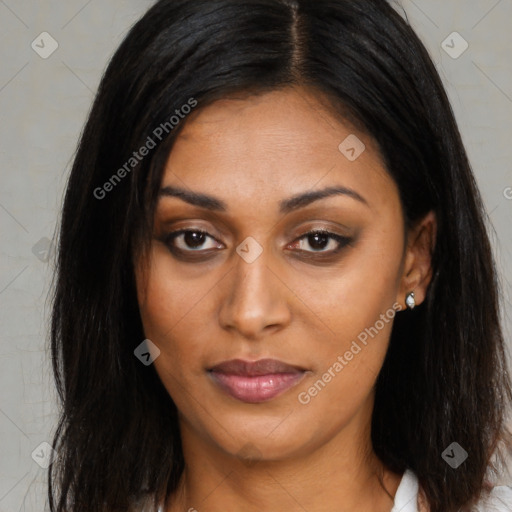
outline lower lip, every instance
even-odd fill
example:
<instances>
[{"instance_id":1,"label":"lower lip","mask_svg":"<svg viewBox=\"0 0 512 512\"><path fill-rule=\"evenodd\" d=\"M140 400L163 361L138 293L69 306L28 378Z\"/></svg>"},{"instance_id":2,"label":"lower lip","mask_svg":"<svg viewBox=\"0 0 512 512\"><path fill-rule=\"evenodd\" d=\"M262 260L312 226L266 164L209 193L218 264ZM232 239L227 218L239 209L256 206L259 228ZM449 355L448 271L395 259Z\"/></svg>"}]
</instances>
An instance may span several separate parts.
<instances>
[{"instance_id":1,"label":"lower lip","mask_svg":"<svg viewBox=\"0 0 512 512\"><path fill-rule=\"evenodd\" d=\"M295 373L282 373L248 377L211 371L210 374L215 382L226 392L231 396L244 402L251 403L257 403L270 400L285 392L297 384L304 376L305 372Z\"/></svg>"}]
</instances>

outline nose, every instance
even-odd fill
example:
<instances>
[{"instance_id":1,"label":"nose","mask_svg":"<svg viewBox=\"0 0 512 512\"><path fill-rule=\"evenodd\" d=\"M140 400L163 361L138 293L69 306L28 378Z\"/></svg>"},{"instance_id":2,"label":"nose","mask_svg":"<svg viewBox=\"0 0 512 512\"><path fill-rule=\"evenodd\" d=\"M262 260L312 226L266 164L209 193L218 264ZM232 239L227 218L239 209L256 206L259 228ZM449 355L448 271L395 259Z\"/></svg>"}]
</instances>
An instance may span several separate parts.
<instances>
[{"instance_id":1,"label":"nose","mask_svg":"<svg viewBox=\"0 0 512 512\"><path fill-rule=\"evenodd\" d=\"M235 268L229 275L219 313L219 321L223 329L236 332L245 338L253 340L259 339L272 331L276 331L282 329L290 323L291 316L290 307L290 297L292 293L278 275L277 270L272 268L264 251L255 261L248 263L236 254Z\"/></svg>"}]
</instances>

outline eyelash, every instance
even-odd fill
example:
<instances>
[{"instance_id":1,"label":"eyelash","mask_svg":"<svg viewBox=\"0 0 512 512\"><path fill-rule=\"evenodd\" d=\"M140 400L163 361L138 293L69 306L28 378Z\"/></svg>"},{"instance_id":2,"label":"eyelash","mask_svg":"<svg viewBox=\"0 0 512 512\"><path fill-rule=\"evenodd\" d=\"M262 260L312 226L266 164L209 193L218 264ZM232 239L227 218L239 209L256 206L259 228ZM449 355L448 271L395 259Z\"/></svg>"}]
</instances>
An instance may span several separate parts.
<instances>
[{"instance_id":1,"label":"eyelash","mask_svg":"<svg viewBox=\"0 0 512 512\"><path fill-rule=\"evenodd\" d=\"M303 234L290 243L295 244L311 236L320 235L336 241L338 246L330 251L318 250L314 250L310 251L298 249L298 252L305 254L309 258L322 257L334 255L338 253L345 247L352 243L354 239L321 229L316 229ZM204 250L196 249L181 249L172 245L176 238L187 233L194 233L206 236L219 243L216 239L207 232L201 229L181 229L167 234L164 238L164 242L173 254L186 258L185 254L192 257L203 256L205 252L219 250L217 249L208 249Z\"/></svg>"}]
</instances>

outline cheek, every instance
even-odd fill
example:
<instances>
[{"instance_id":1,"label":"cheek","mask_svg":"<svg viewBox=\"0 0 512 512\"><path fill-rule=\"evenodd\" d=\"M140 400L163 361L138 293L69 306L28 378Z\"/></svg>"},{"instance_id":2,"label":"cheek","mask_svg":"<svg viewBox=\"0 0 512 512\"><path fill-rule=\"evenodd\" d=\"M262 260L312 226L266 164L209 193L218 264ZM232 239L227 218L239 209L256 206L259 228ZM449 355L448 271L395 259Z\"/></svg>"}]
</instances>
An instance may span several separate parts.
<instances>
[{"instance_id":1,"label":"cheek","mask_svg":"<svg viewBox=\"0 0 512 512\"><path fill-rule=\"evenodd\" d=\"M185 323L192 328L189 323L195 318L196 311L201 305L214 283L213 276L209 276L207 273L198 278L187 274L182 267L178 267L166 248L155 244L152 250L148 275L144 284L141 275L137 273L137 287L139 307L146 335L162 341L172 338L173 334Z\"/></svg>"},{"instance_id":2,"label":"cheek","mask_svg":"<svg viewBox=\"0 0 512 512\"><path fill-rule=\"evenodd\" d=\"M317 370L302 388L304 403L311 399L310 407L320 416L326 410L342 410L348 414L358 406L370 392L383 363L386 353L397 306L395 302L400 280L403 240L399 230L382 228L369 231L355 246L339 268L320 282L316 281L309 291L305 300L327 328L323 332L328 334L321 338L317 335L314 356L317 362Z\"/></svg>"},{"instance_id":3,"label":"cheek","mask_svg":"<svg viewBox=\"0 0 512 512\"><path fill-rule=\"evenodd\" d=\"M349 251L338 266L328 273L321 274L317 272L314 278L307 278L302 280L303 285L301 294L305 302L323 322L335 344L356 338L360 332L374 324L380 316L391 308L395 302L400 283L400 272L402 256L403 240L398 229L387 230L379 227L366 232Z\"/></svg>"},{"instance_id":4,"label":"cheek","mask_svg":"<svg viewBox=\"0 0 512 512\"><path fill-rule=\"evenodd\" d=\"M175 265L165 248L155 246L152 251L150 264L145 282L141 275L137 274L137 287L139 306L145 336L158 346L161 353L154 363L156 370L169 391L177 386L180 387L188 374L193 375L201 372L204 346L200 341L205 339L207 327L205 307L208 305L207 294L212 285L206 276L201 279L191 279L175 269Z\"/></svg>"}]
</instances>

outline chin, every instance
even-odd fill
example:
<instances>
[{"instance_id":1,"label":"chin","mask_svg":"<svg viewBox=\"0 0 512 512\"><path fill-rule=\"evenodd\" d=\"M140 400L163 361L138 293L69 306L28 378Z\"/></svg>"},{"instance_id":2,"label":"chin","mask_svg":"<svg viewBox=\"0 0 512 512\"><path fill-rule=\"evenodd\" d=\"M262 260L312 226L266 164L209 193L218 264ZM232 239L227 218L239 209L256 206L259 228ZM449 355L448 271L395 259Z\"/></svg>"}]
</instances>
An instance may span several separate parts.
<instances>
[{"instance_id":1,"label":"chin","mask_svg":"<svg viewBox=\"0 0 512 512\"><path fill-rule=\"evenodd\" d=\"M274 416L265 418L252 419L245 417L232 418L224 417L223 425L229 425L227 432L223 430L209 433L221 450L230 455L248 462L265 461L269 462L286 459L290 459L314 450L317 446L322 444L321 439L317 432L306 427L311 421L298 421L293 414L284 414L278 418Z\"/></svg>"}]
</instances>

